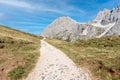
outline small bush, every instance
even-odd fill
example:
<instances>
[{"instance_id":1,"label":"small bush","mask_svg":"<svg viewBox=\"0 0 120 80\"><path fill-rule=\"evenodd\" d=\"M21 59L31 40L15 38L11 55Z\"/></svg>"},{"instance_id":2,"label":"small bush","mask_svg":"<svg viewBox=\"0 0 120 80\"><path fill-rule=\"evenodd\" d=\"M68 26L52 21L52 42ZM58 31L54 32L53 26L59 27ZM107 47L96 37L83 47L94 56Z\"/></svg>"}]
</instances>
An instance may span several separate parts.
<instances>
[{"instance_id":1,"label":"small bush","mask_svg":"<svg viewBox=\"0 0 120 80\"><path fill-rule=\"evenodd\" d=\"M9 72L9 76L11 80L20 80L24 75L25 71L24 67L20 66L18 66L18 67Z\"/></svg>"}]
</instances>

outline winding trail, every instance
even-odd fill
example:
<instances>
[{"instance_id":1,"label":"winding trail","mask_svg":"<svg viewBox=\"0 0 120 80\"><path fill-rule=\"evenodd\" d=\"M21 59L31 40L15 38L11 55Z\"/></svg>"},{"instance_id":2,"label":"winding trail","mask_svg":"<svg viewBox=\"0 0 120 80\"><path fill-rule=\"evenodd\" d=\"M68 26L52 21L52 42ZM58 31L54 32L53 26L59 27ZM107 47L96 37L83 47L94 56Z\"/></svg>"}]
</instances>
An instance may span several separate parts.
<instances>
[{"instance_id":1,"label":"winding trail","mask_svg":"<svg viewBox=\"0 0 120 80\"><path fill-rule=\"evenodd\" d=\"M28 76L26 79L27 80L91 80L88 75L89 74L87 74L81 69L76 67L76 66L73 62L73 61L68 58L65 54L51 45L46 42L42 40L41 41L41 47L40 52L41 54L39 59L37 63L35 68L33 70Z\"/></svg>"}]
</instances>

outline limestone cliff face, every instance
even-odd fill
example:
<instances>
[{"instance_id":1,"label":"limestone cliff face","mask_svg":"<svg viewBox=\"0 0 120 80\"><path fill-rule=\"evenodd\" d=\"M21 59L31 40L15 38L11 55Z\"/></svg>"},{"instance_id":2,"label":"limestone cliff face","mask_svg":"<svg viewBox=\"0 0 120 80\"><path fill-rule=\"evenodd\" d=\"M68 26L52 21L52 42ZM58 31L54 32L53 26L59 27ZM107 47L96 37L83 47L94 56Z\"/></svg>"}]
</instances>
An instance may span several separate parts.
<instances>
[{"instance_id":1,"label":"limestone cliff face","mask_svg":"<svg viewBox=\"0 0 120 80\"><path fill-rule=\"evenodd\" d=\"M84 39L86 39L98 37L98 38L104 36L116 35L120 35L120 5L118 5L118 7L113 9L113 10L104 9L104 10L99 12L95 20L91 21L87 23L81 24L77 22L74 20L73 20L69 17L60 17L58 18L49 25L44 31L41 35L45 37L51 38L55 38L69 41L74 41Z\"/></svg>"},{"instance_id":2,"label":"limestone cliff face","mask_svg":"<svg viewBox=\"0 0 120 80\"><path fill-rule=\"evenodd\" d=\"M110 12L111 11L107 9L103 9L105 10L99 12L97 15L96 19L94 19L101 22L104 18L109 18Z\"/></svg>"},{"instance_id":3,"label":"limestone cliff face","mask_svg":"<svg viewBox=\"0 0 120 80\"><path fill-rule=\"evenodd\" d=\"M97 18L98 17L97 19L101 21L99 22L103 25L107 25L111 23L115 23L115 25L114 25L108 30L104 36L115 35L120 35L120 5L118 5L117 8L113 8L113 10L109 11L110 10L105 10L103 11L104 15L105 16L100 17L102 18L100 20L99 17L102 16L98 14Z\"/></svg>"},{"instance_id":4,"label":"limestone cliff face","mask_svg":"<svg viewBox=\"0 0 120 80\"><path fill-rule=\"evenodd\" d=\"M42 34L43 36L51 38L55 38L69 41L73 41L83 39L91 38L96 36L103 32L103 29L96 27L91 26L93 25L87 24L80 24L77 22L68 17L61 17L59 18L54 21L53 22L53 23L48 26Z\"/></svg>"},{"instance_id":5,"label":"limestone cliff face","mask_svg":"<svg viewBox=\"0 0 120 80\"><path fill-rule=\"evenodd\" d=\"M118 19L118 20L114 26L103 36L117 35L120 35L120 19Z\"/></svg>"},{"instance_id":6,"label":"limestone cliff face","mask_svg":"<svg viewBox=\"0 0 120 80\"><path fill-rule=\"evenodd\" d=\"M96 18L96 20L100 21L100 22L102 25L106 25L110 23L113 23L118 21L119 18L120 20L120 5L118 5L117 8L113 8L113 10L109 11L111 10L105 9L104 10L99 12Z\"/></svg>"}]
</instances>

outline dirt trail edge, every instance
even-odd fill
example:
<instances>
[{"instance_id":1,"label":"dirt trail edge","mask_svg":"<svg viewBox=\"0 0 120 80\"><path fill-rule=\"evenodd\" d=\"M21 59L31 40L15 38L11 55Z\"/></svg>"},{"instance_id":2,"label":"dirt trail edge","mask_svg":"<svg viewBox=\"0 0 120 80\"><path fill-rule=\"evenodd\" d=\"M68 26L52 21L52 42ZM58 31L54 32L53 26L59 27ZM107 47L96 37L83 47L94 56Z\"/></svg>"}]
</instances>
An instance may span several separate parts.
<instances>
[{"instance_id":1,"label":"dirt trail edge","mask_svg":"<svg viewBox=\"0 0 120 80\"><path fill-rule=\"evenodd\" d=\"M68 58L64 53L54 47L43 40L41 40L41 41L40 57L37 63L35 68L33 70L28 76L26 79L27 80L91 80L88 74L87 74L81 69L76 67L76 66L73 62L73 61Z\"/></svg>"}]
</instances>

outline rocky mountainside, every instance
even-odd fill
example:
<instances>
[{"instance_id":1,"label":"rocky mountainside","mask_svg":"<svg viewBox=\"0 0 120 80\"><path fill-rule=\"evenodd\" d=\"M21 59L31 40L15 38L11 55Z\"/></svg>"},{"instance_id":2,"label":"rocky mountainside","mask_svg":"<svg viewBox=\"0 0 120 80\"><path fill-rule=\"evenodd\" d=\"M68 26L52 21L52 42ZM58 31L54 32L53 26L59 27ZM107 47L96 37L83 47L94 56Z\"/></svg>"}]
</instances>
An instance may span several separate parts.
<instances>
[{"instance_id":1,"label":"rocky mountainside","mask_svg":"<svg viewBox=\"0 0 120 80\"><path fill-rule=\"evenodd\" d=\"M98 37L113 35L120 35L120 5L118 5L117 8L113 8L113 10L104 9L104 10L99 12L95 20L91 21L90 21L87 23L81 24L77 22L74 20L73 20L69 17L60 17L58 18L54 21L46 28L42 34L42 36L50 38L55 38L69 41L73 41L83 39L87 39L96 37L100 38Z\"/></svg>"},{"instance_id":2,"label":"rocky mountainside","mask_svg":"<svg viewBox=\"0 0 120 80\"><path fill-rule=\"evenodd\" d=\"M115 35L120 35L120 17L116 22L116 24L103 36Z\"/></svg>"},{"instance_id":3,"label":"rocky mountainside","mask_svg":"<svg viewBox=\"0 0 120 80\"><path fill-rule=\"evenodd\" d=\"M102 25L106 25L110 23L117 22L120 17L120 5L118 5L117 8L113 8L113 10L111 10L111 11L106 9L101 12L100 11L97 17L96 20L100 20L100 21Z\"/></svg>"},{"instance_id":4,"label":"rocky mountainside","mask_svg":"<svg viewBox=\"0 0 120 80\"><path fill-rule=\"evenodd\" d=\"M105 30L98 27L93 27L92 25L88 24L80 24L77 22L73 20L69 17L61 17L59 18L54 21L53 22L53 23L48 26L45 30L42 35L46 37L53 38L55 38L69 41L73 41L81 39L90 38L94 37L100 34Z\"/></svg>"},{"instance_id":5,"label":"rocky mountainside","mask_svg":"<svg viewBox=\"0 0 120 80\"><path fill-rule=\"evenodd\" d=\"M111 10L111 11L106 9L103 11L99 12L96 18L96 21L100 22L102 25L106 25L114 23L114 25L110 27L108 31L107 30L105 34L104 35L104 36L115 35L120 35L120 5L118 5L117 8L113 8L113 10Z\"/></svg>"}]
</instances>

